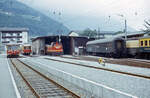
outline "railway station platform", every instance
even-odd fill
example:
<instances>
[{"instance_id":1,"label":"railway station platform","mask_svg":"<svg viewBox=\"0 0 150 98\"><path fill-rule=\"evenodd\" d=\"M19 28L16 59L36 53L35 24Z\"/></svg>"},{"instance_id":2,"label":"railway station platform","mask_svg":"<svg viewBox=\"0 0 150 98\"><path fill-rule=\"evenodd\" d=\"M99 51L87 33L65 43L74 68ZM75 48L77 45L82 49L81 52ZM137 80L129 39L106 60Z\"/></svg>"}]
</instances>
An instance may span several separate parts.
<instances>
[{"instance_id":1,"label":"railway station platform","mask_svg":"<svg viewBox=\"0 0 150 98\"><path fill-rule=\"evenodd\" d=\"M7 59L5 54L0 54L0 98L18 98L17 95L16 90L14 84L14 82L12 80L12 75L10 74L10 70L9 66L7 62Z\"/></svg>"}]
</instances>

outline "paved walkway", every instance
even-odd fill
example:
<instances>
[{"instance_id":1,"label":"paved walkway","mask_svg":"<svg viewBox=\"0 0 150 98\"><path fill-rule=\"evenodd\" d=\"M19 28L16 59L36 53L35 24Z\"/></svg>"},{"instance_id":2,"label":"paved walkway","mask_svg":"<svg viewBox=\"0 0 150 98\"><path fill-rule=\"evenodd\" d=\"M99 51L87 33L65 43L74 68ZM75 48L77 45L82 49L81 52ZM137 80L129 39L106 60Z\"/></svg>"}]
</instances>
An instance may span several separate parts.
<instances>
[{"instance_id":1,"label":"paved walkway","mask_svg":"<svg viewBox=\"0 0 150 98\"><path fill-rule=\"evenodd\" d=\"M15 90L13 84L9 70L8 66L7 61L6 55L4 55L0 54L0 98L17 98Z\"/></svg>"}]
</instances>

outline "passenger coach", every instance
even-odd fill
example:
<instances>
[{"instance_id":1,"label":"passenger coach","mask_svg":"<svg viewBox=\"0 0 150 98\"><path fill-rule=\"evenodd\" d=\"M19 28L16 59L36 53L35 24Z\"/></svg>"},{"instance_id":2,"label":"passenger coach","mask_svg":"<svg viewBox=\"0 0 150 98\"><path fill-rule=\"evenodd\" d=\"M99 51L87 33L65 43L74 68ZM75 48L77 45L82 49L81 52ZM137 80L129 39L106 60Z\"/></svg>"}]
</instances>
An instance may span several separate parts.
<instances>
[{"instance_id":1,"label":"passenger coach","mask_svg":"<svg viewBox=\"0 0 150 98\"><path fill-rule=\"evenodd\" d=\"M30 44L25 44L21 46L22 50L21 48L21 53L24 55L30 55L32 51L31 46Z\"/></svg>"},{"instance_id":2,"label":"passenger coach","mask_svg":"<svg viewBox=\"0 0 150 98\"><path fill-rule=\"evenodd\" d=\"M125 40L121 38L110 38L108 39L101 39L87 42L86 46L86 50L88 54L96 55L100 55L110 57L116 57L114 58L124 57L124 56L126 52L125 44Z\"/></svg>"},{"instance_id":3,"label":"passenger coach","mask_svg":"<svg viewBox=\"0 0 150 98\"><path fill-rule=\"evenodd\" d=\"M20 46L16 44L8 44L10 45L6 45L7 51L7 56L8 58L13 57L18 57L20 53Z\"/></svg>"},{"instance_id":4,"label":"passenger coach","mask_svg":"<svg viewBox=\"0 0 150 98\"><path fill-rule=\"evenodd\" d=\"M146 59L150 59L150 36L145 36L147 37L143 37L139 39L139 49L140 55L141 57Z\"/></svg>"}]
</instances>

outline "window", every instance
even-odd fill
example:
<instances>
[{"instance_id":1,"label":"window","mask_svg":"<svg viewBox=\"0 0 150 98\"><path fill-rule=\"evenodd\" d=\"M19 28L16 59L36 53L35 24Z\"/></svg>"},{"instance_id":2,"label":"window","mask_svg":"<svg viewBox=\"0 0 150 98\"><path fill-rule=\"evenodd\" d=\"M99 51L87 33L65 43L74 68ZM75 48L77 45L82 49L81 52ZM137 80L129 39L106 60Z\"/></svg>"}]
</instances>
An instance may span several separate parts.
<instances>
[{"instance_id":1,"label":"window","mask_svg":"<svg viewBox=\"0 0 150 98\"><path fill-rule=\"evenodd\" d=\"M4 37L3 41L7 41Z\"/></svg>"},{"instance_id":2,"label":"window","mask_svg":"<svg viewBox=\"0 0 150 98\"><path fill-rule=\"evenodd\" d=\"M149 45L147 43L147 39L145 42L145 46Z\"/></svg>"},{"instance_id":3,"label":"window","mask_svg":"<svg viewBox=\"0 0 150 98\"><path fill-rule=\"evenodd\" d=\"M12 39L11 37L10 41L14 41L13 37Z\"/></svg>"},{"instance_id":4,"label":"window","mask_svg":"<svg viewBox=\"0 0 150 98\"><path fill-rule=\"evenodd\" d=\"M141 46L143 46L143 41L141 41Z\"/></svg>"},{"instance_id":5,"label":"window","mask_svg":"<svg viewBox=\"0 0 150 98\"><path fill-rule=\"evenodd\" d=\"M149 41L149 47L150 45L150 39Z\"/></svg>"},{"instance_id":6,"label":"window","mask_svg":"<svg viewBox=\"0 0 150 98\"><path fill-rule=\"evenodd\" d=\"M20 33L17 33L17 36L20 36Z\"/></svg>"},{"instance_id":7,"label":"window","mask_svg":"<svg viewBox=\"0 0 150 98\"><path fill-rule=\"evenodd\" d=\"M2 37L5 37L6 35L6 33L2 33Z\"/></svg>"},{"instance_id":8,"label":"window","mask_svg":"<svg viewBox=\"0 0 150 98\"><path fill-rule=\"evenodd\" d=\"M13 33L10 33L10 36L13 36Z\"/></svg>"}]
</instances>

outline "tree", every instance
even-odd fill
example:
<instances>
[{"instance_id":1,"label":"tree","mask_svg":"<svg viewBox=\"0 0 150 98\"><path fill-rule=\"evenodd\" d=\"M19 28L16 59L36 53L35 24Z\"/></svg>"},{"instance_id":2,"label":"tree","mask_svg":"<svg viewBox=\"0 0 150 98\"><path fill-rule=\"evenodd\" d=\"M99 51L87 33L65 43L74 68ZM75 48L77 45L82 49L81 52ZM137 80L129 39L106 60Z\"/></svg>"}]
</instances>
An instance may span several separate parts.
<instances>
[{"instance_id":1,"label":"tree","mask_svg":"<svg viewBox=\"0 0 150 98\"><path fill-rule=\"evenodd\" d=\"M81 31L80 36L92 37L92 38L96 37L97 33L97 31L96 30L92 30L89 28L85 29L82 33Z\"/></svg>"},{"instance_id":2,"label":"tree","mask_svg":"<svg viewBox=\"0 0 150 98\"><path fill-rule=\"evenodd\" d=\"M123 31L119 31L114 34L118 34L125 33Z\"/></svg>"},{"instance_id":3,"label":"tree","mask_svg":"<svg viewBox=\"0 0 150 98\"><path fill-rule=\"evenodd\" d=\"M144 25L146 29L144 30L143 31L147 33L149 33L150 31L150 20L144 20L145 24Z\"/></svg>"}]
</instances>

